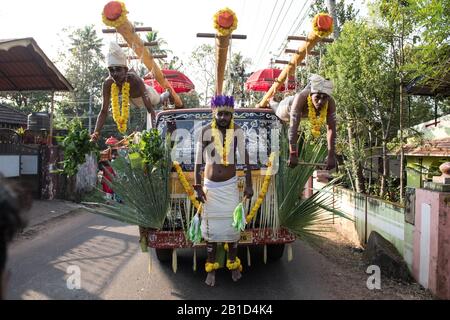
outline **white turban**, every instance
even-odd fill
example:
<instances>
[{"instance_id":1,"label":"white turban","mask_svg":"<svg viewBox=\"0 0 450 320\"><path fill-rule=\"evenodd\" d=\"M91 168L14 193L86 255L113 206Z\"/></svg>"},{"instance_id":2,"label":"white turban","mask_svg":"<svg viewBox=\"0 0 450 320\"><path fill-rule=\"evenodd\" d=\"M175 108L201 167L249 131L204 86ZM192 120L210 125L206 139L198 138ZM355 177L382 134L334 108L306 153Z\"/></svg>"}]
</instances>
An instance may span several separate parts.
<instances>
[{"instance_id":1,"label":"white turban","mask_svg":"<svg viewBox=\"0 0 450 320\"><path fill-rule=\"evenodd\" d=\"M329 96L331 96L333 91L333 85L331 81L327 80L320 76L315 74L314 74L310 76L311 89L311 93L324 93L328 95Z\"/></svg>"},{"instance_id":2,"label":"white turban","mask_svg":"<svg viewBox=\"0 0 450 320\"><path fill-rule=\"evenodd\" d=\"M109 51L107 55L107 63L108 67L118 66L122 66L127 67L127 59L121 47L115 42L111 42L110 44Z\"/></svg>"}]
</instances>

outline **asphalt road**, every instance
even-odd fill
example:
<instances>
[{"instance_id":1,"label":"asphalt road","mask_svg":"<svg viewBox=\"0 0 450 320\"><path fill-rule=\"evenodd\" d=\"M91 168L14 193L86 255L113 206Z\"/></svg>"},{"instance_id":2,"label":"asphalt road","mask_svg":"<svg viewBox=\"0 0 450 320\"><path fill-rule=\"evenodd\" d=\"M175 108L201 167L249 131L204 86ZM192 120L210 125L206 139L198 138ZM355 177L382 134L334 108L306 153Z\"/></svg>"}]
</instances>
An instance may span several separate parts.
<instances>
[{"instance_id":1,"label":"asphalt road","mask_svg":"<svg viewBox=\"0 0 450 320\"><path fill-rule=\"evenodd\" d=\"M293 260L288 263L286 251L282 259L264 264L262 250L253 250L251 256L251 267L247 267L246 253L240 253L244 266L243 278L234 284L229 271L223 269L218 271L216 279L216 287L210 288L203 283L206 276L203 266L205 258L203 250L197 254L198 271L193 271L193 251L189 249L179 250L177 273L173 273L171 263L160 264L153 250L149 254L140 252L137 227L127 225L99 216L88 213L81 212L50 222L40 229L20 238L10 246L8 266L11 272L7 295L8 299L189 299L197 300L222 299L338 299L343 298L329 277L334 269L334 264L305 244L299 241L293 244ZM80 270L80 283L73 280ZM75 284L75 288L68 288L68 279L70 284Z\"/></svg>"}]
</instances>

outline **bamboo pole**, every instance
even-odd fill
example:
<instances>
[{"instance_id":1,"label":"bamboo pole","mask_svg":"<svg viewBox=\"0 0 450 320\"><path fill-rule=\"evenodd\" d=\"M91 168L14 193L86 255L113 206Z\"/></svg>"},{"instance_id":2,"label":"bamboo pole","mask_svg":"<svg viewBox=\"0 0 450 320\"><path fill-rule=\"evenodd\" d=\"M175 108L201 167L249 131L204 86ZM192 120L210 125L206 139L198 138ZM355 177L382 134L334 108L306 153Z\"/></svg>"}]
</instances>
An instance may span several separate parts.
<instances>
[{"instance_id":1,"label":"bamboo pole","mask_svg":"<svg viewBox=\"0 0 450 320\"><path fill-rule=\"evenodd\" d=\"M135 31L134 27L126 16L127 12L124 4L118 1L110 1L105 6L103 10L103 20L108 26L115 27L117 31L124 38L128 45L136 54L153 74L155 78L162 87L169 90L174 100L175 106L177 108L183 108L183 104L180 98L170 84L165 78L159 67L155 62L151 53Z\"/></svg>"},{"instance_id":2,"label":"bamboo pole","mask_svg":"<svg viewBox=\"0 0 450 320\"><path fill-rule=\"evenodd\" d=\"M283 84L289 74L293 74L296 66L300 64L305 57L307 53L311 52L315 45L323 38L330 34L333 30L333 20L329 15L325 14L319 14L314 18L313 23L313 29L306 38L306 41L301 44L298 49L296 53L294 53L290 61L282 71L271 87L266 93L262 99L257 105L258 108L263 108L267 106L269 100L276 92L281 84Z\"/></svg>"},{"instance_id":3,"label":"bamboo pole","mask_svg":"<svg viewBox=\"0 0 450 320\"><path fill-rule=\"evenodd\" d=\"M217 31L216 38L216 86L215 90L217 95L222 94L223 90L223 85L228 51L230 43L231 34L237 27L237 18L235 14L232 10L228 8L223 9L218 11L214 16L214 26Z\"/></svg>"}]
</instances>

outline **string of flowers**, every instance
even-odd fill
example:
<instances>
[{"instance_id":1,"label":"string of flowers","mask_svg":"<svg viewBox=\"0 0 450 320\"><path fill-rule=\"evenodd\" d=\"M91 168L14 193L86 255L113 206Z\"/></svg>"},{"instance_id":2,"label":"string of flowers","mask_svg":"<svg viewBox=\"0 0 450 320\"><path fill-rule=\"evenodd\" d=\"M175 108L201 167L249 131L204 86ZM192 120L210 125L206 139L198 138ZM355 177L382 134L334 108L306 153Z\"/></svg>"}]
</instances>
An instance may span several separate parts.
<instances>
[{"instance_id":1,"label":"string of flowers","mask_svg":"<svg viewBox=\"0 0 450 320\"><path fill-rule=\"evenodd\" d=\"M231 148L231 144L233 140L234 134L234 119L232 118L230 123L230 127L226 130L225 141L225 149L223 146L219 135L219 131L217 128L217 124L215 118L212 121L211 125L212 129L212 135L214 138L214 143L216 152L218 152L220 157L222 160L223 165L228 166L228 156L230 153Z\"/></svg>"},{"instance_id":2,"label":"string of flowers","mask_svg":"<svg viewBox=\"0 0 450 320\"><path fill-rule=\"evenodd\" d=\"M320 112L320 113L319 117L316 117L316 113L315 108L312 101L311 95L308 95L308 117L311 124L311 132L314 138L318 138L320 135L320 131L323 124L324 124L326 120L328 105L328 101L325 105Z\"/></svg>"},{"instance_id":3,"label":"string of flowers","mask_svg":"<svg viewBox=\"0 0 450 320\"><path fill-rule=\"evenodd\" d=\"M273 164L275 157L276 153L274 152L273 151L269 157L269 160L267 165L267 169L260 193L253 207L250 212L247 216L246 219L247 223L251 223L250 222L255 216L258 210L261 205L268 190L269 185L271 180L273 169Z\"/></svg>"},{"instance_id":4,"label":"string of flowers","mask_svg":"<svg viewBox=\"0 0 450 320\"><path fill-rule=\"evenodd\" d=\"M194 190L187 180L181 166L178 161L173 161L173 165L175 168L178 175L180 181L183 187L191 202L197 210L199 210L200 204L198 200L196 199Z\"/></svg>"},{"instance_id":5,"label":"string of flowers","mask_svg":"<svg viewBox=\"0 0 450 320\"><path fill-rule=\"evenodd\" d=\"M226 265L229 270L232 270L239 269L240 272L242 272L243 268L241 264L241 262L239 258L237 256L234 262L231 262L231 260L227 259L227 261Z\"/></svg>"},{"instance_id":6,"label":"string of flowers","mask_svg":"<svg viewBox=\"0 0 450 320\"><path fill-rule=\"evenodd\" d=\"M329 29L327 30L320 30L320 28L318 24L318 19L321 17L325 16L329 18L329 19L333 19L328 15L323 13L318 13L313 19L313 30L316 35L321 38L324 38L330 35L333 31L333 24L331 21L331 25Z\"/></svg>"},{"instance_id":7,"label":"string of flowers","mask_svg":"<svg viewBox=\"0 0 450 320\"><path fill-rule=\"evenodd\" d=\"M130 86L129 82L125 82L122 86L122 107L120 113L119 106L119 91L117 86L114 82L111 86L111 101L113 118L117 125L118 129L121 134L125 134L126 133L129 114L129 96Z\"/></svg>"},{"instance_id":8,"label":"string of flowers","mask_svg":"<svg viewBox=\"0 0 450 320\"><path fill-rule=\"evenodd\" d=\"M127 19L127 16L128 12L123 2L118 1L116 1L120 3L121 7L121 14L118 18L114 20L109 20L105 15L103 11L102 15L102 19L105 25L116 28L123 24Z\"/></svg>"},{"instance_id":9,"label":"string of flowers","mask_svg":"<svg viewBox=\"0 0 450 320\"><path fill-rule=\"evenodd\" d=\"M213 19L214 27L217 31L218 36L228 36L237 28L238 20L236 15L232 10L228 8L223 8L225 9L220 10L214 15ZM221 16L222 15L228 15L232 16L233 22L231 26L227 28L220 26L219 21L219 16Z\"/></svg>"},{"instance_id":10,"label":"string of flowers","mask_svg":"<svg viewBox=\"0 0 450 320\"><path fill-rule=\"evenodd\" d=\"M220 264L218 262L212 263L209 262L205 263L205 271L209 273L210 272L211 272L220 268Z\"/></svg>"}]
</instances>

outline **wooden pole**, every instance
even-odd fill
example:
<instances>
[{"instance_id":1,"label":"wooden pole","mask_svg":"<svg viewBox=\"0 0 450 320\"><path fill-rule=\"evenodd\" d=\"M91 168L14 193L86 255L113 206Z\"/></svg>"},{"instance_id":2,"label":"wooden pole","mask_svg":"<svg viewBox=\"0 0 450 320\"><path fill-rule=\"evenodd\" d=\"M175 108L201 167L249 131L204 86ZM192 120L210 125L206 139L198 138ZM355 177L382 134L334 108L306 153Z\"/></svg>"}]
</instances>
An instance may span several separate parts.
<instances>
[{"instance_id":1,"label":"wooden pole","mask_svg":"<svg viewBox=\"0 0 450 320\"><path fill-rule=\"evenodd\" d=\"M225 70L229 46L230 38L229 36L217 36L216 39L216 80L216 91L215 89L217 95L221 95L223 91L223 86Z\"/></svg>"},{"instance_id":2,"label":"wooden pole","mask_svg":"<svg viewBox=\"0 0 450 320\"><path fill-rule=\"evenodd\" d=\"M123 10L124 6L118 1L110 1L105 6L103 12L104 16L111 25L115 27L118 33L120 33L127 43L129 47L133 49L137 56L141 58L142 62L145 64L149 71L153 73L155 78L162 87L170 91L175 103L175 107L179 109L184 107L180 98L170 84L165 78L159 67L155 62L151 53L136 32L134 27L130 22L126 16L126 9L124 13Z\"/></svg>"},{"instance_id":3,"label":"wooden pole","mask_svg":"<svg viewBox=\"0 0 450 320\"><path fill-rule=\"evenodd\" d=\"M50 146L54 145L53 144L53 138L52 140L53 134L53 127L54 109L54 97L55 93L53 90L52 92L51 106L50 113L50 124L49 135L47 140L47 144Z\"/></svg>"},{"instance_id":4,"label":"wooden pole","mask_svg":"<svg viewBox=\"0 0 450 320\"><path fill-rule=\"evenodd\" d=\"M310 52L315 45L323 38L327 36L332 29L333 21L329 15L325 14L321 14L314 19L313 24L313 30L309 34L306 39L299 47L296 53L294 53L290 61L282 71L279 76L275 81L272 86L266 93L262 99L257 105L258 108L265 108L268 104L269 99L276 93L280 85L284 83L288 75L293 73L295 66L299 65L305 57L307 52ZM319 31L324 32L322 38L314 29L318 29Z\"/></svg>"}]
</instances>

